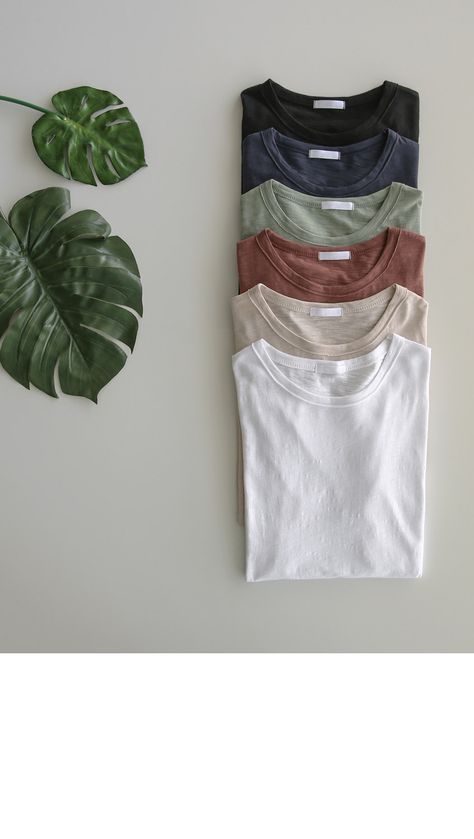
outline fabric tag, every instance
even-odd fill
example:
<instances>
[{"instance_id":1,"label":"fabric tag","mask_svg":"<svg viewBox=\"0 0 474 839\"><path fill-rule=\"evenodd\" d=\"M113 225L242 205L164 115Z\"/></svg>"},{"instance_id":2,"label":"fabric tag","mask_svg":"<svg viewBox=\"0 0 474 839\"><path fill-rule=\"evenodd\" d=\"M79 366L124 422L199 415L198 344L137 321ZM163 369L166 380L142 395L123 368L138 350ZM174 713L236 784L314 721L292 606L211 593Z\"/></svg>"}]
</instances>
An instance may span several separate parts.
<instances>
[{"instance_id":1,"label":"fabric tag","mask_svg":"<svg viewBox=\"0 0 474 839\"><path fill-rule=\"evenodd\" d=\"M341 152L337 151L330 150L316 149L309 149L309 158L329 159L334 160L339 160L341 157Z\"/></svg>"},{"instance_id":2,"label":"fabric tag","mask_svg":"<svg viewBox=\"0 0 474 839\"><path fill-rule=\"evenodd\" d=\"M310 307L310 317L341 317L343 313L343 309L340 307L327 307L323 308L315 307Z\"/></svg>"},{"instance_id":3,"label":"fabric tag","mask_svg":"<svg viewBox=\"0 0 474 839\"><path fill-rule=\"evenodd\" d=\"M349 211L354 209L354 202L348 201L327 200L321 202L321 209L326 210L345 210Z\"/></svg>"},{"instance_id":4,"label":"fabric tag","mask_svg":"<svg viewBox=\"0 0 474 839\"><path fill-rule=\"evenodd\" d=\"M322 251L318 253L318 260L322 261L329 260L347 260L351 258L351 251Z\"/></svg>"},{"instance_id":5,"label":"fabric tag","mask_svg":"<svg viewBox=\"0 0 474 839\"><path fill-rule=\"evenodd\" d=\"M321 99L314 99L313 102L313 109L345 109L345 100Z\"/></svg>"}]
</instances>

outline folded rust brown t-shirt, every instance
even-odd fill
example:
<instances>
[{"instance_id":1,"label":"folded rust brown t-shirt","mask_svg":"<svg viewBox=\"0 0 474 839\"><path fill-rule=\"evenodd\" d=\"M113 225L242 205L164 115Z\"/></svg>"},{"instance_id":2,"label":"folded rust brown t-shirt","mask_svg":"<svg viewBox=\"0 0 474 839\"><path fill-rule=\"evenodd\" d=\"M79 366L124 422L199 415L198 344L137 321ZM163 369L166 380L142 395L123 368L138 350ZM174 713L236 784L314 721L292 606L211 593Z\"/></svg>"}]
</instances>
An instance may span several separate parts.
<instances>
[{"instance_id":1,"label":"folded rust brown t-shirt","mask_svg":"<svg viewBox=\"0 0 474 839\"><path fill-rule=\"evenodd\" d=\"M425 238L413 232L396 228L387 228L372 239L343 248L299 244L284 238L269 229L264 229L256 235L238 242L237 251L240 294L261 283L285 296L307 301L316 299L322 302L333 302L359 300L377 293L395 283L407 288L420 296L424 296L423 266L425 249Z\"/></svg>"}]
</instances>

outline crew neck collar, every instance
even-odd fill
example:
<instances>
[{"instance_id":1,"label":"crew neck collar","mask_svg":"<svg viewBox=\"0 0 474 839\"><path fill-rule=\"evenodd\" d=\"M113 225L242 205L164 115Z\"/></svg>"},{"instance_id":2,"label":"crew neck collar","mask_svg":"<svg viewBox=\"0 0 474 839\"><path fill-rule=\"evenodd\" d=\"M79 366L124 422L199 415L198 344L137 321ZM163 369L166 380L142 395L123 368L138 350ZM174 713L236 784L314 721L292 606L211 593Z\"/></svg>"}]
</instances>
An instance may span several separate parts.
<instances>
[{"instance_id":1,"label":"crew neck collar","mask_svg":"<svg viewBox=\"0 0 474 839\"><path fill-rule=\"evenodd\" d=\"M269 325L271 329L291 346L317 356L336 359L358 354L371 349L375 343L391 332L391 326L396 312L408 294L408 289L395 284L374 295L359 301L328 303L300 301L282 295L262 284L258 284L246 292L251 302ZM279 308L307 313L309 318L311 307L325 308L340 307L346 315L358 312L386 304L384 311L374 326L364 335L349 342L337 344L326 344L308 339L294 332L281 321L277 314Z\"/></svg>"},{"instance_id":2,"label":"crew neck collar","mask_svg":"<svg viewBox=\"0 0 474 839\"><path fill-rule=\"evenodd\" d=\"M375 164L363 177L351 183L338 187L330 187L326 184L319 182L316 177L306 177L293 168L284 155L285 147L289 147L307 156L314 144L290 138L282 134L272 127L259 132L267 152L277 167L288 180L298 189L311 194L323 193L328 197L339 197L345 195L349 192L353 194L370 188L370 184L374 182L385 167L393 153L395 146L399 138L399 134L387 128L375 136L360 142L336 146L324 146L318 143L318 149L333 151L337 149L342 155L355 154L372 145L378 145L383 139L383 147Z\"/></svg>"},{"instance_id":3,"label":"crew neck collar","mask_svg":"<svg viewBox=\"0 0 474 839\"><path fill-rule=\"evenodd\" d=\"M340 360L317 360L289 355L274 348L264 338L252 343L251 348L273 380L291 394L303 402L319 406L340 407L351 405L365 400L377 390L391 369L404 343L404 339L396 334L390 334L376 348L365 354L350 359ZM305 389L286 376L281 368L286 367L337 375L348 371L378 363L377 371L369 383L359 390L340 396L332 396Z\"/></svg>"},{"instance_id":4,"label":"crew neck collar","mask_svg":"<svg viewBox=\"0 0 474 839\"><path fill-rule=\"evenodd\" d=\"M379 86L363 93L351 96L312 96L296 93L283 87L269 78L262 86L264 99L288 130L305 140L312 142L346 143L356 134L376 133L384 127L381 120L397 95L398 89L398 84L386 80ZM344 99L347 107L359 104L371 99L375 101L374 108L372 114L359 122L344 130L323 131L310 128L291 114L285 106L285 101L307 106L314 120L313 99Z\"/></svg>"},{"instance_id":5,"label":"crew neck collar","mask_svg":"<svg viewBox=\"0 0 474 839\"><path fill-rule=\"evenodd\" d=\"M260 196L269 213L283 231L288 233L297 240L311 244L344 246L371 238L386 221L392 212L403 189L403 185L394 181L390 186L366 196L343 196L345 201L353 201L358 204L371 203L383 196L382 202L373 216L366 224L347 236L324 236L317 231L307 230L296 223L287 215L279 202L279 198L307 208L311 210L321 210L321 203L327 196L317 196L303 195L299 192L281 184L273 179L269 179L258 187Z\"/></svg>"},{"instance_id":6,"label":"crew neck collar","mask_svg":"<svg viewBox=\"0 0 474 839\"><path fill-rule=\"evenodd\" d=\"M333 295L330 299L345 297L350 300L354 295L381 278L391 263L397 251L403 231L397 228L387 228L372 238L351 246L351 256L365 251L382 249L376 262L365 275L343 283L324 282L318 278L317 272L320 265L317 254L331 250L329 246L303 245L287 240L268 228L258 233L255 238L257 245L270 264L295 288L319 296ZM284 258L285 252L294 254L301 258L307 257L315 274L315 279L303 276L289 266Z\"/></svg>"}]
</instances>

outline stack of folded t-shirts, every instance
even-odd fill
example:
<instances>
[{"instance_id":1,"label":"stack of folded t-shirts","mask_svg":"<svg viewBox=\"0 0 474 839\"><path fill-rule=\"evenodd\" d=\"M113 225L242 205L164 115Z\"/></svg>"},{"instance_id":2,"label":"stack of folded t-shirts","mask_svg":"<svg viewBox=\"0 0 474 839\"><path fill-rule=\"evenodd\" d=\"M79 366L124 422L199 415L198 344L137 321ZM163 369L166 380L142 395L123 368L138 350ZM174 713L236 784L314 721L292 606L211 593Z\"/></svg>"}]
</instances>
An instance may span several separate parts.
<instances>
[{"instance_id":1,"label":"stack of folded t-shirts","mask_svg":"<svg viewBox=\"0 0 474 839\"><path fill-rule=\"evenodd\" d=\"M424 298L423 268L425 241L420 232L422 194L417 187L419 112L418 93L390 82L361 95L332 98L295 94L270 80L242 92L243 114L241 240L238 244L239 293L232 302L236 354L233 358L239 417L239 455L238 486L240 515L246 529L247 580L303 580L338 577L417 578L422 572L430 350L426 346L427 303Z\"/></svg>"}]
</instances>

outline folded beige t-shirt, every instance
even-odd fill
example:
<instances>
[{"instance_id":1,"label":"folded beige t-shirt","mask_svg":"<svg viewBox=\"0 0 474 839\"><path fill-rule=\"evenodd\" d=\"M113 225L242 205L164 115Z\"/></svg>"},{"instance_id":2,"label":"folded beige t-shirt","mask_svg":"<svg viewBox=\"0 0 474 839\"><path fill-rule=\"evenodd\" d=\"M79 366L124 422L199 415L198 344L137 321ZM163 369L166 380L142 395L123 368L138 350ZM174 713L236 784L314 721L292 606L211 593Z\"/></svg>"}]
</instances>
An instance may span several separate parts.
<instances>
[{"instance_id":1,"label":"folded beige t-shirt","mask_svg":"<svg viewBox=\"0 0 474 839\"><path fill-rule=\"evenodd\" d=\"M306 302L287 297L259 284L232 299L232 311L235 347L236 352L262 338L277 349L290 354L325 359L343 359L358 356L373 349L390 334L395 333L421 344L426 344L428 304L426 300L402 286L395 284L370 297L356 301L337 303ZM243 500L242 451L239 429L237 478L238 484L238 519L243 523Z\"/></svg>"}]
</instances>

